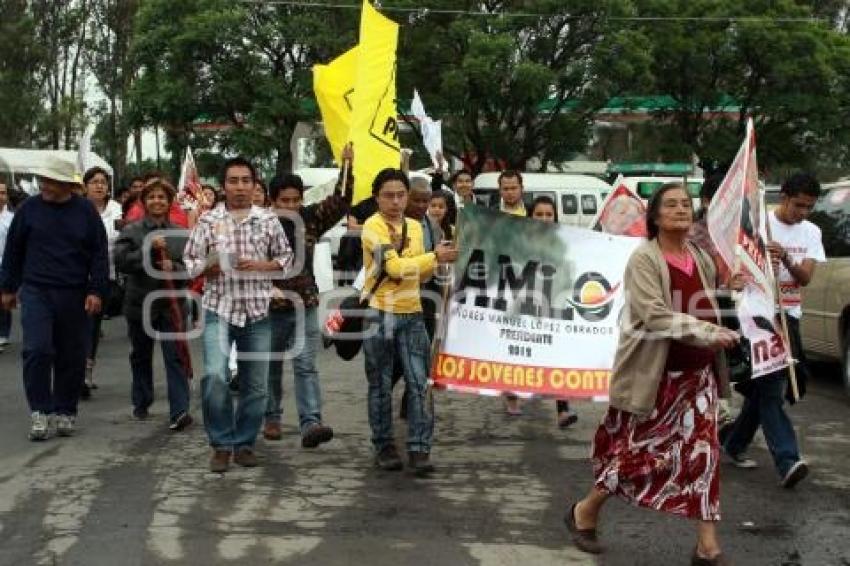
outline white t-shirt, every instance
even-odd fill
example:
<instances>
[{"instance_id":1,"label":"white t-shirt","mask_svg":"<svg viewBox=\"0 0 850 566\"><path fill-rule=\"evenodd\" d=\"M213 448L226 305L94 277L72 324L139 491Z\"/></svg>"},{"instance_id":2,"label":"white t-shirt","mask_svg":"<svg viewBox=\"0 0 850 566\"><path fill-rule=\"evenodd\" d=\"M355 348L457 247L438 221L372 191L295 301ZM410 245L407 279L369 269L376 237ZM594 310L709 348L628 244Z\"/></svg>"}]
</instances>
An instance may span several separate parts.
<instances>
[{"instance_id":1,"label":"white t-shirt","mask_svg":"<svg viewBox=\"0 0 850 566\"><path fill-rule=\"evenodd\" d=\"M6 242L7 235L13 219L13 214L9 209L7 204L2 208L0 208L0 263L1 265Z\"/></svg>"},{"instance_id":2,"label":"white t-shirt","mask_svg":"<svg viewBox=\"0 0 850 566\"><path fill-rule=\"evenodd\" d=\"M782 222L777 219L774 211L768 215L772 240L783 246L791 258L793 264L799 264L808 258L818 262L825 262L826 258L822 241L821 230L814 224L805 220L798 224L789 225ZM777 275L781 293L781 303L787 314L798 319L802 316L801 304L802 288L783 264Z\"/></svg>"},{"instance_id":3,"label":"white t-shirt","mask_svg":"<svg viewBox=\"0 0 850 566\"><path fill-rule=\"evenodd\" d=\"M115 221L121 219L123 215L122 207L117 201L109 199L104 209L100 214L107 235L108 255L110 274L110 280L116 280L116 270L113 255L113 247L121 233L115 228Z\"/></svg>"}]
</instances>

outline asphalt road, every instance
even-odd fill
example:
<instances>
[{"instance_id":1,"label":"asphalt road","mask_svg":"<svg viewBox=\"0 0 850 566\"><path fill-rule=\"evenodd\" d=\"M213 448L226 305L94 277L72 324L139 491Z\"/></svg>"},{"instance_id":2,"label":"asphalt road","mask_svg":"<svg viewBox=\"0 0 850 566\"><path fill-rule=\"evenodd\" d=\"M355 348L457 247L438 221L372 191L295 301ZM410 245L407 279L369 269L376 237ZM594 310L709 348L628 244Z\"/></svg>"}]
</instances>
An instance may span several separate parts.
<instances>
[{"instance_id":1,"label":"asphalt road","mask_svg":"<svg viewBox=\"0 0 850 566\"><path fill-rule=\"evenodd\" d=\"M566 502L582 494L590 486L589 440L605 406L578 403L579 423L567 432L555 428L554 402L542 400L527 402L524 417L505 417L499 399L438 392L436 441L433 456L439 472L430 480L417 480L403 473L380 473L372 467L367 424L362 359L342 363L330 352L322 352L319 362L325 398L325 421L336 429L336 439L313 452L299 448L293 398L285 393L285 437L281 443L258 442L261 467L218 475L207 472L208 449L201 424L179 434L168 433L164 381L159 360L157 399L150 422L136 422L130 417L128 351L123 319L106 321L93 400L82 404L77 437L37 443L27 441L28 417L20 376L20 332L16 327L13 344L0 358L0 564L148 565L159 564L469 565L561 564L660 565L688 564L694 541L691 523L612 501L604 513L601 535L610 550L597 559L576 551L569 543L561 520ZM794 491L781 490L760 436L752 454L761 465L753 471L722 468L722 544L735 565L850 565L850 404L842 391L836 367L819 366L807 400L790 411L813 474ZM403 422L398 422L398 438L404 437ZM285 380L287 393L292 390L290 373ZM201 417L195 396L193 414Z\"/></svg>"}]
</instances>

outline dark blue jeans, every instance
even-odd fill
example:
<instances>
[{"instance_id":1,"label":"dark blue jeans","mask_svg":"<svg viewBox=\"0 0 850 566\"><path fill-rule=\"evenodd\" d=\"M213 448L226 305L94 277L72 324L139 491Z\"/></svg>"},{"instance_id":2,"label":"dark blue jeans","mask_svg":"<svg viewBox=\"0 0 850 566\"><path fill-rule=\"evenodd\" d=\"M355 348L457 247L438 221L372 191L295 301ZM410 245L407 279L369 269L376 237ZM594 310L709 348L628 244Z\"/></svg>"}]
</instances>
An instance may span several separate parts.
<instances>
[{"instance_id":1,"label":"dark blue jeans","mask_svg":"<svg viewBox=\"0 0 850 566\"><path fill-rule=\"evenodd\" d=\"M88 319L85 310L86 290L25 286L20 289L21 318L23 341L22 355L24 383L30 410L49 414L76 415L79 396L84 379L86 358L89 346Z\"/></svg>"},{"instance_id":2,"label":"dark blue jeans","mask_svg":"<svg viewBox=\"0 0 850 566\"><path fill-rule=\"evenodd\" d=\"M407 450L413 452L430 452L434 426L434 416L433 399L427 390L430 370L430 342L421 313L407 314L394 314L370 309L367 332L374 334L364 340L365 367L368 384L368 413L372 434L372 442L377 452L393 443L393 416L391 403L393 364L396 356L402 363L407 395L407 421L408 425Z\"/></svg>"},{"instance_id":3,"label":"dark blue jeans","mask_svg":"<svg viewBox=\"0 0 850 566\"><path fill-rule=\"evenodd\" d=\"M317 307L305 308L302 321L294 309L274 309L270 311L272 359L269 364L268 383L268 393L265 416L266 421L280 421L282 416L283 376L283 359L292 359L296 407L299 415L299 425L302 435L313 424L321 423L321 395L318 372L316 368L316 358L320 337Z\"/></svg>"},{"instance_id":4,"label":"dark blue jeans","mask_svg":"<svg viewBox=\"0 0 850 566\"><path fill-rule=\"evenodd\" d=\"M131 350L129 358L132 374L131 398L134 409L149 409L154 400L153 363L153 353L156 337L147 334L141 321L127 319L128 333L131 344ZM175 342L171 340L159 340L165 366L170 419L174 419L180 414L189 410L190 388L187 374L178 354ZM174 332L173 326L166 315L162 315L151 321L152 330L165 333Z\"/></svg>"},{"instance_id":5,"label":"dark blue jeans","mask_svg":"<svg viewBox=\"0 0 850 566\"><path fill-rule=\"evenodd\" d=\"M800 459L795 431L783 407L787 382L786 373L783 371L753 380L740 413L734 423L724 445L725 450L732 455L738 455L744 452L753 440L755 434L760 426L780 477L784 477L792 466Z\"/></svg>"}]
</instances>

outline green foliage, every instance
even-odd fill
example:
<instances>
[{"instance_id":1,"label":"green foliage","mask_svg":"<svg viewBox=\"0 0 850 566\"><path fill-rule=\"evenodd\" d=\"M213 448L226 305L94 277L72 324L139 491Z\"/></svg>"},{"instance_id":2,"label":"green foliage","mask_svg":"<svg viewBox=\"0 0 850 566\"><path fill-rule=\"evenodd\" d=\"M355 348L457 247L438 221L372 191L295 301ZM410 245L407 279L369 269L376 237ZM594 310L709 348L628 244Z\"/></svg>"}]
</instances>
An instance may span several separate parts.
<instances>
[{"instance_id":1,"label":"green foliage","mask_svg":"<svg viewBox=\"0 0 850 566\"><path fill-rule=\"evenodd\" d=\"M8 146L29 145L34 135L34 126L41 113L41 94L37 78L33 70L39 66L45 57L45 53L35 36L36 23L26 9L27 2L23 0L4 0L0 5L0 110L0 146Z\"/></svg>"},{"instance_id":2,"label":"green foliage","mask_svg":"<svg viewBox=\"0 0 850 566\"><path fill-rule=\"evenodd\" d=\"M585 148L593 113L611 97L643 83L648 63L645 37L614 25L605 15L627 13L628 1L551 0L486 2L493 14L520 12L536 16L511 17L429 14L404 27L399 53L399 93L406 93L417 87L432 114L444 118L444 138L447 152L466 159L473 170L480 171L488 159L497 159L522 169L531 157L541 157L543 161L561 160ZM429 3L435 9L479 10L480 2L443 0ZM396 1L392 6L415 6L417 2Z\"/></svg>"},{"instance_id":3,"label":"green foliage","mask_svg":"<svg viewBox=\"0 0 850 566\"><path fill-rule=\"evenodd\" d=\"M315 107L304 103L312 98L312 65L329 60L355 43L356 15L289 6L239 4L224 0L189 0L177 3L166 0L152 0L143 4L137 22L136 52L143 71L133 90L136 123L147 125L157 123L165 125L170 137L169 148L196 147L216 147L222 150L242 153L274 163L274 169L281 171L289 167L291 136L297 122L317 118ZM210 130L199 126L216 126Z\"/></svg>"},{"instance_id":4,"label":"green foliage","mask_svg":"<svg viewBox=\"0 0 850 566\"><path fill-rule=\"evenodd\" d=\"M747 116L754 116L758 135L760 165L769 169L813 166L822 150L831 145L847 115L845 97L841 93L847 78L838 71L846 62L846 37L825 25L812 21L784 21L814 17L812 8L794 0L635 0L638 13L644 17L669 16L720 18L717 22L655 21L640 27L652 41L652 73L655 93L670 95L678 104L678 109L656 113L659 119L674 124L684 145L703 159L731 160L742 138ZM716 120L715 112L727 95L741 106L735 120ZM741 18L733 23L723 18Z\"/></svg>"}]
</instances>

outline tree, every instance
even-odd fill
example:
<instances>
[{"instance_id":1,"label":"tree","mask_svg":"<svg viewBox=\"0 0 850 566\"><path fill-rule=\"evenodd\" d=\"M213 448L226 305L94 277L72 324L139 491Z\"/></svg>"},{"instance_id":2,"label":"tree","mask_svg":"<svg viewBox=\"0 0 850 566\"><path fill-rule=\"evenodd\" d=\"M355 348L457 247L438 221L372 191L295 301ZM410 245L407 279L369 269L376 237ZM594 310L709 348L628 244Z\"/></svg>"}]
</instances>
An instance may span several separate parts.
<instances>
[{"instance_id":1,"label":"tree","mask_svg":"<svg viewBox=\"0 0 850 566\"><path fill-rule=\"evenodd\" d=\"M28 10L26 0L6 0L0 4L0 106L3 110L0 114L0 146L30 146L36 134L35 127L41 114L41 86L37 71L43 63L46 54L35 38L36 23Z\"/></svg>"},{"instance_id":2,"label":"tree","mask_svg":"<svg viewBox=\"0 0 850 566\"><path fill-rule=\"evenodd\" d=\"M105 97L105 101L96 111L101 120L95 135L95 147L103 151L112 165L117 179L124 179L126 175L127 153L127 140L132 130L132 126L128 110L130 91L139 69L131 51L135 18L139 8L139 0L90 0L91 22L85 45L85 56L88 67Z\"/></svg>"},{"instance_id":3,"label":"tree","mask_svg":"<svg viewBox=\"0 0 850 566\"><path fill-rule=\"evenodd\" d=\"M810 7L792 0L738 2L734 0L636 0L637 13L644 18L668 18L673 15L684 19L652 20L643 30L652 40L652 74L655 80L654 93L671 96L676 106L655 113L658 120L676 125L683 144L703 160L730 161L740 143L748 115L754 117L758 134L760 165L770 168L813 165L823 143L836 135L843 104L838 88L845 79L836 71L843 63L842 45L847 39L829 25L808 20L813 14ZM737 107L735 120L717 119L717 112L730 106Z\"/></svg>"},{"instance_id":4,"label":"tree","mask_svg":"<svg viewBox=\"0 0 850 566\"><path fill-rule=\"evenodd\" d=\"M238 5L224 0L171 2L167 0L152 0L144 3L139 13L134 47L141 66L140 76L132 89L132 99L138 124L164 124L169 135L169 147L173 156L182 154L182 147L215 147L220 150L243 153L273 163L276 172L283 172L291 166L290 140L298 121L317 119L317 111L312 102L312 65L329 60L355 43L356 18L352 13L336 10L318 10L312 7L251 4Z\"/></svg>"},{"instance_id":5,"label":"tree","mask_svg":"<svg viewBox=\"0 0 850 566\"><path fill-rule=\"evenodd\" d=\"M54 0L33 0L30 2L32 18L36 24L35 33L46 53L37 72L37 80L43 90L47 108L38 127L45 137L44 141L54 149L70 149L81 133L85 122L84 82L85 72L83 55L90 12L89 0L70 0L66 2L58 2Z\"/></svg>"},{"instance_id":6,"label":"tree","mask_svg":"<svg viewBox=\"0 0 850 566\"><path fill-rule=\"evenodd\" d=\"M447 152L466 159L473 170L479 173L492 158L522 170L532 157L540 157L544 165L551 160L562 160L586 147L594 113L611 97L635 88L646 80L646 41L642 35L616 24L607 16L628 13L628 2L615 0L466 1L443 0L432 2L433 7L472 12L488 11L492 16L435 13L425 14L403 29L399 55L399 93L418 88L433 115L443 118ZM414 7L417 2L398 2L392 4Z\"/></svg>"}]
</instances>

